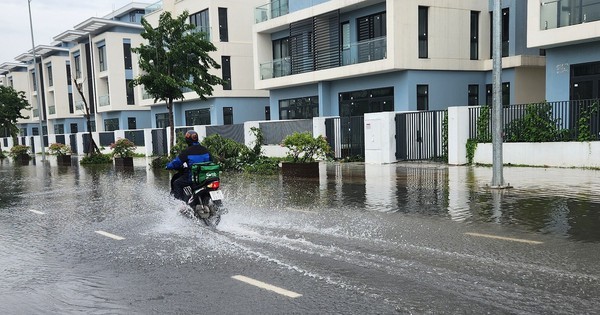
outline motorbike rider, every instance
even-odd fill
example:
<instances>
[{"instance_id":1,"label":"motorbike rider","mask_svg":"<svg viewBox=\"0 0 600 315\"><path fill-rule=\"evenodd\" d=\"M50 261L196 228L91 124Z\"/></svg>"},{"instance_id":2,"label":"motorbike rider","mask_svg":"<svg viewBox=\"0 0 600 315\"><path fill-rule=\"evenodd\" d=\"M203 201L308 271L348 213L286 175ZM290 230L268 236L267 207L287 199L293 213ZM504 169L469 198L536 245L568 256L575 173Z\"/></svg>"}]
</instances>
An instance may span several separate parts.
<instances>
[{"instance_id":1,"label":"motorbike rider","mask_svg":"<svg viewBox=\"0 0 600 315\"><path fill-rule=\"evenodd\" d=\"M185 135L185 140L188 146L188 147L181 152L177 157L167 164L166 169L169 170L182 170L183 174L179 178L174 181L172 193L176 199L183 200L185 201L184 187L192 185L191 165L197 163L208 162L212 160L208 149L200 144L198 140L198 133L192 130L188 130ZM187 167L183 167L185 163Z\"/></svg>"}]
</instances>

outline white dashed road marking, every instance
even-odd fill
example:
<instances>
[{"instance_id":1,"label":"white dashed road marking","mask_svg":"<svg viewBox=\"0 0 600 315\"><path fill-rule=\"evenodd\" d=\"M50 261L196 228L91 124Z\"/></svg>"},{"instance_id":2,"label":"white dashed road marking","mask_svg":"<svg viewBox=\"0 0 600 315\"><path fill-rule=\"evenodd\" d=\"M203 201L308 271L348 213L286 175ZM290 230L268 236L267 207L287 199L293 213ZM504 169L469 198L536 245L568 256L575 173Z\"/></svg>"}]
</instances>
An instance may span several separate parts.
<instances>
[{"instance_id":1,"label":"white dashed road marking","mask_svg":"<svg viewBox=\"0 0 600 315\"><path fill-rule=\"evenodd\" d=\"M465 233L465 234L473 236L490 238L495 239L510 241L526 243L531 244L541 244L544 242L530 240L514 238L500 236L485 234L475 233L467 232L469 233Z\"/></svg>"},{"instance_id":2,"label":"white dashed road marking","mask_svg":"<svg viewBox=\"0 0 600 315\"><path fill-rule=\"evenodd\" d=\"M29 211L40 215L44 215L46 213L37 210L29 209Z\"/></svg>"},{"instance_id":3,"label":"white dashed road marking","mask_svg":"<svg viewBox=\"0 0 600 315\"><path fill-rule=\"evenodd\" d=\"M264 289L275 292L275 293L289 297L293 298L297 298L303 295L297 293L280 288L260 281L240 275L235 275L237 276L232 276L232 278L255 286Z\"/></svg>"},{"instance_id":4,"label":"white dashed road marking","mask_svg":"<svg viewBox=\"0 0 600 315\"><path fill-rule=\"evenodd\" d=\"M123 237L109 233L104 231L99 230L94 232L104 236L117 240L122 240L125 238Z\"/></svg>"}]
</instances>

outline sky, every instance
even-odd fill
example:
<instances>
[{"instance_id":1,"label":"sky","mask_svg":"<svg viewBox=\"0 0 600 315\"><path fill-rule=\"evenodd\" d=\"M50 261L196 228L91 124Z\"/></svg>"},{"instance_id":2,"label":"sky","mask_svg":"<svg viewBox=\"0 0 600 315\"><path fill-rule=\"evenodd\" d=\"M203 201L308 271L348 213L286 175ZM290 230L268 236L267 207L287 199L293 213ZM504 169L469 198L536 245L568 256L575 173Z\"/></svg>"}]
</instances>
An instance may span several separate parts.
<instances>
[{"instance_id":1,"label":"sky","mask_svg":"<svg viewBox=\"0 0 600 315\"><path fill-rule=\"evenodd\" d=\"M123 6L134 1L130 0L31 0L31 12L33 23L33 32L35 45L48 45L54 42L53 38L65 31L70 30L76 25L92 17L102 17ZM15 57L32 49L31 35L28 8L28 0L0 0L0 64L7 62L14 62ZM157 1L151 0L141 0L135 2L145 2L152 3Z\"/></svg>"}]
</instances>

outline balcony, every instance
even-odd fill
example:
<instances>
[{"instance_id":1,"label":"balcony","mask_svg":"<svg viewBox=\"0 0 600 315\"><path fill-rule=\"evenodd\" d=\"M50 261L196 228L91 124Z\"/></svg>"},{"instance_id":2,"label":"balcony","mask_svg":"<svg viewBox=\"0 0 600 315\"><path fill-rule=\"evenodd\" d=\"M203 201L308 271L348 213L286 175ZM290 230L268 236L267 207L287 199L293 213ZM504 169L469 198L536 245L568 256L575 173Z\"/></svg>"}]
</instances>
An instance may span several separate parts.
<instances>
[{"instance_id":1,"label":"balcony","mask_svg":"<svg viewBox=\"0 0 600 315\"><path fill-rule=\"evenodd\" d=\"M545 30L580 24L588 22L599 21L600 19L600 0L555 0L545 1L541 0L540 17L540 29Z\"/></svg>"},{"instance_id":2,"label":"balcony","mask_svg":"<svg viewBox=\"0 0 600 315\"><path fill-rule=\"evenodd\" d=\"M48 107L48 111L49 115L53 115L56 114L56 107L53 105Z\"/></svg>"},{"instance_id":3,"label":"balcony","mask_svg":"<svg viewBox=\"0 0 600 315\"><path fill-rule=\"evenodd\" d=\"M207 41L211 41L211 27L205 26L197 26L195 30L191 31L194 32L199 33L203 33L204 35L204 39Z\"/></svg>"},{"instance_id":4,"label":"balcony","mask_svg":"<svg viewBox=\"0 0 600 315\"><path fill-rule=\"evenodd\" d=\"M378 38L352 43L348 45L344 45L339 53L339 63L338 67L386 59L387 57L387 37L378 37ZM303 60L301 65L298 61L292 61L293 57L285 57L287 58L278 59L268 62L260 64L260 70L261 80L287 76L304 72L310 65L306 66L306 60ZM315 64L314 60L310 63ZM320 69L312 69L315 71Z\"/></svg>"},{"instance_id":5,"label":"balcony","mask_svg":"<svg viewBox=\"0 0 600 315\"><path fill-rule=\"evenodd\" d=\"M147 15L156 11L162 10L163 4L162 0L157 2L150 5L145 8L145 15Z\"/></svg>"},{"instance_id":6,"label":"balcony","mask_svg":"<svg viewBox=\"0 0 600 315\"><path fill-rule=\"evenodd\" d=\"M275 0L263 5L255 8L255 23L263 22L280 16L287 15L289 12L289 7L288 0Z\"/></svg>"},{"instance_id":7,"label":"balcony","mask_svg":"<svg viewBox=\"0 0 600 315\"><path fill-rule=\"evenodd\" d=\"M33 117L36 118L34 117L39 117L39 110L40 109L37 108L33 109Z\"/></svg>"},{"instance_id":8,"label":"balcony","mask_svg":"<svg viewBox=\"0 0 600 315\"><path fill-rule=\"evenodd\" d=\"M111 105L110 104L110 95L108 94L104 95L99 96L99 103L98 103L100 107L105 106Z\"/></svg>"}]
</instances>

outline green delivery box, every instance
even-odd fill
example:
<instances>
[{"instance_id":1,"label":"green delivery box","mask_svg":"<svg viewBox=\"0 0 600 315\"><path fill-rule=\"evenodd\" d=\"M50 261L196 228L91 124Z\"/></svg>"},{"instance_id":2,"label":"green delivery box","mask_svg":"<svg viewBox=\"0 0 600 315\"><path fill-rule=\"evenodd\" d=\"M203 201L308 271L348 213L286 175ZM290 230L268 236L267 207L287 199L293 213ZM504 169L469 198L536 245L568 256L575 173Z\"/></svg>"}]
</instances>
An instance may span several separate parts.
<instances>
[{"instance_id":1,"label":"green delivery box","mask_svg":"<svg viewBox=\"0 0 600 315\"><path fill-rule=\"evenodd\" d=\"M209 179L217 178L219 177L220 167L219 165L211 162L204 163L199 163L193 164L191 170L193 183L200 184Z\"/></svg>"}]
</instances>

